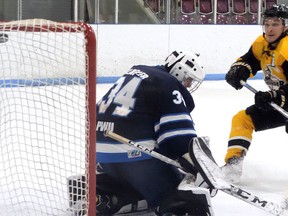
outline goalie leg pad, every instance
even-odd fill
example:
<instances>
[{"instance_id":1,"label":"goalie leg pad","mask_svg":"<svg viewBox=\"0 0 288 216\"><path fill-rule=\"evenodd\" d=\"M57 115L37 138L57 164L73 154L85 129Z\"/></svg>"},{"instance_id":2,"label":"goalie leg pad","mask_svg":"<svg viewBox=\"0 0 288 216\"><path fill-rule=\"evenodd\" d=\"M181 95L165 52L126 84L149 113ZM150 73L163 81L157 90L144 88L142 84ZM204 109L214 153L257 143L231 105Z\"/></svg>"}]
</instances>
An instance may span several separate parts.
<instances>
[{"instance_id":1,"label":"goalie leg pad","mask_svg":"<svg viewBox=\"0 0 288 216\"><path fill-rule=\"evenodd\" d=\"M223 174L221 170L214 159L210 150L207 144L206 145L206 141L205 137L199 137L192 139L192 140L189 145L189 154L198 171L201 175L206 183L208 184L209 188L222 189L228 189L230 188L230 184L222 179L225 179Z\"/></svg>"},{"instance_id":2,"label":"goalie leg pad","mask_svg":"<svg viewBox=\"0 0 288 216\"><path fill-rule=\"evenodd\" d=\"M191 185L187 188L182 186L179 187L186 190L178 190L174 193L164 198L158 208L156 212L157 216L176 215L188 215L195 216L193 215L202 216L215 216L212 210L211 205L210 195L208 190L203 188L195 188L195 187L191 189Z\"/></svg>"},{"instance_id":3,"label":"goalie leg pad","mask_svg":"<svg viewBox=\"0 0 288 216\"><path fill-rule=\"evenodd\" d=\"M136 190L126 183L120 182L111 177L105 173L97 174L97 186L96 190L97 194L97 203L96 209L97 215L112 215L116 213L128 213L133 212L142 211L148 208L147 202L144 200L143 196L139 194Z\"/></svg>"}]
</instances>

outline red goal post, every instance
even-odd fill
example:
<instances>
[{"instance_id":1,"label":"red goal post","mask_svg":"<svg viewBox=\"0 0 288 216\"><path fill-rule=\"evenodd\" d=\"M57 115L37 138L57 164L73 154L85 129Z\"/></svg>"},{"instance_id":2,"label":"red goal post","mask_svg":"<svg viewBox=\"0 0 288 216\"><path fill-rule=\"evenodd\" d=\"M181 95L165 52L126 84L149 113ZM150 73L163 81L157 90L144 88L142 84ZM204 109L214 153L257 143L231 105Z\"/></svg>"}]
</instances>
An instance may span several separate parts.
<instances>
[{"instance_id":1,"label":"red goal post","mask_svg":"<svg viewBox=\"0 0 288 216\"><path fill-rule=\"evenodd\" d=\"M75 211L82 215L95 216L96 174L95 176L96 157L96 38L92 27L84 23L63 23L40 19L32 19L8 22L0 22L0 215L75 215ZM76 179L76 183L71 184L71 179Z\"/></svg>"}]
</instances>

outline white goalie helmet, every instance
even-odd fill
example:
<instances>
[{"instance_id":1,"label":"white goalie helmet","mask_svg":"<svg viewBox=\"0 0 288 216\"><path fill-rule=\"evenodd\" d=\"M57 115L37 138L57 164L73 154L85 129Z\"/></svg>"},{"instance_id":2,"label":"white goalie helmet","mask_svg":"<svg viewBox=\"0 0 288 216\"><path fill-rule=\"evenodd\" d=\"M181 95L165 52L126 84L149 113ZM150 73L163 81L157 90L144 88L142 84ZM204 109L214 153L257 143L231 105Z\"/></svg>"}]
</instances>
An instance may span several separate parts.
<instances>
[{"instance_id":1,"label":"white goalie helmet","mask_svg":"<svg viewBox=\"0 0 288 216\"><path fill-rule=\"evenodd\" d=\"M182 85L186 87L190 93L194 92L200 85L202 82L205 76L204 68L199 59L199 55L193 53L189 51L183 51L177 52L179 51L173 51L165 60L165 67L168 71L168 72L179 80L182 84Z\"/></svg>"}]
</instances>

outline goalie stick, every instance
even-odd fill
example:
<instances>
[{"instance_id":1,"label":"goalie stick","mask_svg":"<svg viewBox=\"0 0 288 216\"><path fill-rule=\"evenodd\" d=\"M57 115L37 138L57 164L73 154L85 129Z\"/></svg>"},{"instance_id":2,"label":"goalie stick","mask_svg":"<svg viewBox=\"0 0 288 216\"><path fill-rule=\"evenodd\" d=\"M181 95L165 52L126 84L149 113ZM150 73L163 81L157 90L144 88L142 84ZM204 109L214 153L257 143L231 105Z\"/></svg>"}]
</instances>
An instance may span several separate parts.
<instances>
[{"instance_id":1,"label":"goalie stick","mask_svg":"<svg viewBox=\"0 0 288 216\"><path fill-rule=\"evenodd\" d=\"M212 184L215 188L224 192L247 203L265 211L274 215L278 216L282 215L287 212L287 200L283 201L281 204L273 202L257 196L250 192L232 184L228 182L223 178L221 170L214 160L210 150L206 145L202 138L198 138L193 140L193 148L192 150L195 156L194 161L192 157L192 159L196 166L201 166L200 172L205 180ZM167 157L128 139L111 131L105 131L104 135L125 144L128 144L129 146L133 146L143 152L166 163L170 164L185 172L184 168L178 162ZM206 159L202 156L206 154Z\"/></svg>"},{"instance_id":2,"label":"goalie stick","mask_svg":"<svg viewBox=\"0 0 288 216\"><path fill-rule=\"evenodd\" d=\"M274 215L280 216L287 212L287 199L280 203L277 203L269 201L252 194L252 193L245 190L239 187L229 183L226 180L226 183L231 187L227 188L217 188L220 190L239 199L248 203L265 211ZM197 167L200 167L199 171L202 176L207 176L209 181L216 174L220 177L222 173L221 170L215 161L210 150L207 146L202 139L194 139L193 148L190 146L189 152L193 150L193 154L190 154L192 160ZM200 155L207 155L207 157L203 157ZM225 181L225 179L223 178L219 180Z\"/></svg>"},{"instance_id":3,"label":"goalie stick","mask_svg":"<svg viewBox=\"0 0 288 216\"><path fill-rule=\"evenodd\" d=\"M281 114L288 119L288 112L287 112L282 108L275 103L273 102L268 103L276 110ZM255 93L259 92L257 90L247 83L245 81L241 80L240 80L240 84L250 90L251 92Z\"/></svg>"}]
</instances>

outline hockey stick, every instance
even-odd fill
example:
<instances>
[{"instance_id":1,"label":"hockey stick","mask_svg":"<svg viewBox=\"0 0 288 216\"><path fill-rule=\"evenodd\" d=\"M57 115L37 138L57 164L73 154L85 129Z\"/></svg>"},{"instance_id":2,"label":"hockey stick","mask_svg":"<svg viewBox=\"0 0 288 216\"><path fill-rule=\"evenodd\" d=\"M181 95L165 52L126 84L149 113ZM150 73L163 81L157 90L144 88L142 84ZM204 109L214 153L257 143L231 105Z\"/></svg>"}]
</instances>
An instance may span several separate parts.
<instances>
[{"instance_id":1,"label":"hockey stick","mask_svg":"<svg viewBox=\"0 0 288 216\"><path fill-rule=\"evenodd\" d=\"M198 138L193 140L193 149L190 145L189 153L192 149L193 154L190 154L192 160L197 167L200 167L199 171L202 176L206 176L211 183L214 179L219 182L223 181L225 183L229 185L229 187L223 188L217 188L220 190L239 199L257 207L265 211L274 215L281 215L287 212L287 200L285 200L280 204L265 200L254 195L249 192L227 182L224 177L221 170L214 159L212 154L210 150L202 139ZM203 157L204 154L208 157ZM202 155L201 153L202 150Z\"/></svg>"},{"instance_id":2,"label":"hockey stick","mask_svg":"<svg viewBox=\"0 0 288 216\"><path fill-rule=\"evenodd\" d=\"M288 119L288 112L286 111L275 103L273 102L268 103L276 110L281 114ZM247 83L245 81L241 80L240 79L240 84L250 90L251 92L255 93L259 92L257 90Z\"/></svg>"},{"instance_id":3,"label":"hockey stick","mask_svg":"<svg viewBox=\"0 0 288 216\"><path fill-rule=\"evenodd\" d=\"M104 130L104 136L107 136L122 143L127 144L130 146L133 146L142 151L142 152L147 154L164 162L172 165L180 169L182 169L181 164L176 161L169 158L150 149L132 141L111 131L106 130L105 132Z\"/></svg>"},{"instance_id":4,"label":"hockey stick","mask_svg":"<svg viewBox=\"0 0 288 216\"><path fill-rule=\"evenodd\" d=\"M265 211L274 215L279 216L286 212L287 208L287 201L285 200L281 205L277 203L273 202L267 200L254 195L252 193L245 190L229 183L223 185L230 185L230 188L225 187L221 187L217 188L218 183L216 181L214 185L216 187L215 188L220 190L224 192L249 204L259 208ZM106 131L105 130L104 135L125 144L128 144L129 146L133 146L138 149L144 153L148 154L151 156L164 162L175 166L184 172L186 172L185 171L182 166L178 162L167 157L141 145L115 133L111 131ZM213 166L212 168L221 170L220 169L216 163L214 168ZM223 179L221 179L221 181L226 181ZM219 184L222 185L224 184Z\"/></svg>"}]
</instances>

